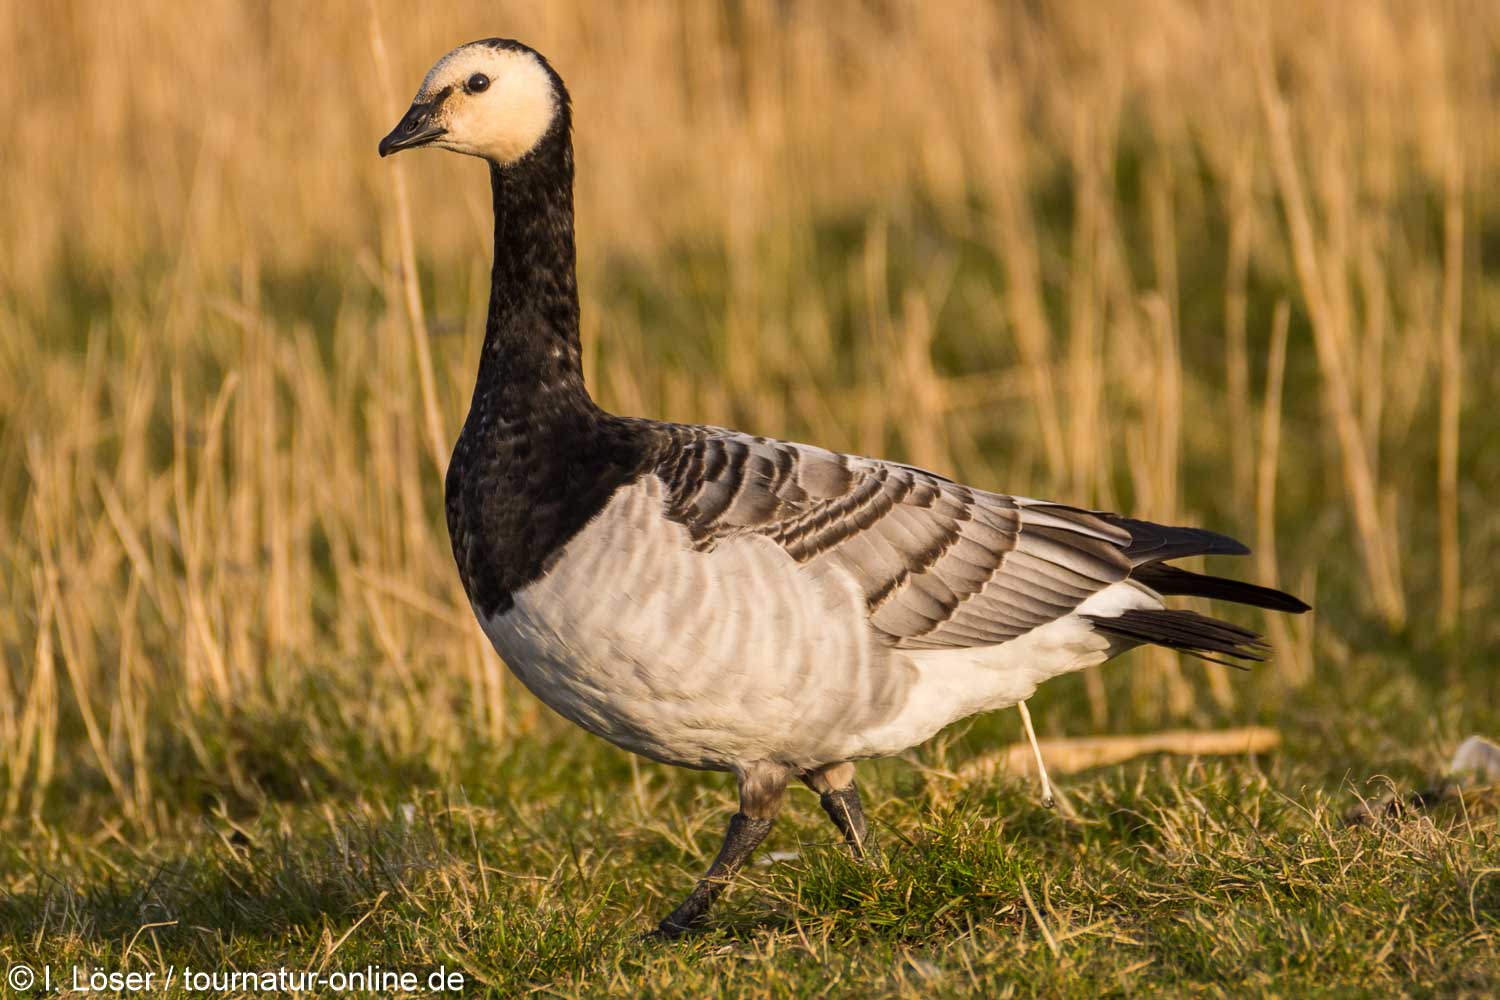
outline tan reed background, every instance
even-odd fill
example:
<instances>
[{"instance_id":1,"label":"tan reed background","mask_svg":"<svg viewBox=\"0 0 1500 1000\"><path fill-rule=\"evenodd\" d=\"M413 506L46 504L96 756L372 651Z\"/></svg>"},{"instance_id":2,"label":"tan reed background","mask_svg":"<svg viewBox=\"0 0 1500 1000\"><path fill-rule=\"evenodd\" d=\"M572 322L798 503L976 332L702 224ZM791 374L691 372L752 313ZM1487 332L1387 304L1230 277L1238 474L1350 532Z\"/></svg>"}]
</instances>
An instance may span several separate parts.
<instances>
[{"instance_id":1,"label":"tan reed background","mask_svg":"<svg viewBox=\"0 0 1500 1000\"><path fill-rule=\"evenodd\" d=\"M1480 258L1500 223L1500 5L1478 2L794 3L129 3L0 4L0 103L8 112L0 156L0 651L0 811L36 815L51 788L92 780L136 823L162 822L163 786L200 773L254 783L244 728L286 718L315 763L337 773L356 751L443 767L477 735L496 739L542 718L485 647L458 588L439 514L440 471L466 404L486 295L489 203L479 163L428 153L380 162L374 147L435 57L469 38L512 34L550 55L575 97L583 311L591 379L604 404L628 412L716 422L914 461L986 485L1231 529L1259 546L1252 573L1318 598L1332 573L1357 597L1342 618L1451 634L1491 598L1468 532L1494 537L1466 475L1469 442L1492 433L1497 287ZM1235 705L1232 680L1161 656L1088 680L1089 728ZM1271 625L1280 660L1257 690L1293 689L1319 676L1315 657L1351 658L1346 642L1305 620ZM1276 557L1290 507L1300 546Z\"/></svg>"}]
</instances>

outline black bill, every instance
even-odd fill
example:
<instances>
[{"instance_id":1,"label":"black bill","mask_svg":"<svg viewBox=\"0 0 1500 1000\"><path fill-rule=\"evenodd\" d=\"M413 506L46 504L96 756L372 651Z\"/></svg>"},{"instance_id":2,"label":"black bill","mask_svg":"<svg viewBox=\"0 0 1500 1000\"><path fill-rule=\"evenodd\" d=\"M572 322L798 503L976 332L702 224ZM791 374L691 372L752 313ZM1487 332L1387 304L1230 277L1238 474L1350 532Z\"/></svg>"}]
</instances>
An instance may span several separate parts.
<instances>
[{"instance_id":1,"label":"black bill","mask_svg":"<svg viewBox=\"0 0 1500 1000\"><path fill-rule=\"evenodd\" d=\"M435 103L414 104L393 130L380 141L378 150L381 157L406 149L423 146L444 135L446 131L437 120L437 107Z\"/></svg>"}]
</instances>

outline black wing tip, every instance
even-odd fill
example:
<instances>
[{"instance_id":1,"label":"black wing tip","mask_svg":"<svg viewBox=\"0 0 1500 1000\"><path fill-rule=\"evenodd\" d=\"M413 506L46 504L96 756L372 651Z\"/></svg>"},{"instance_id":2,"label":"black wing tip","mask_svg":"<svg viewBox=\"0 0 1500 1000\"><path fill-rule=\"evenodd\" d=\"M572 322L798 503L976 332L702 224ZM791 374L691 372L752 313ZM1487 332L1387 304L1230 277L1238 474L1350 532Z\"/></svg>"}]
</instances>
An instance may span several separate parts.
<instances>
[{"instance_id":1,"label":"black wing tip","mask_svg":"<svg viewBox=\"0 0 1500 1000\"><path fill-rule=\"evenodd\" d=\"M1243 556L1252 554L1251 548L1238 540L1223 534L1204 529L1188 529L1195 530L1210 542L1211 547L1205 550L1205 554L1218 554L1236 556Z\"/></svg>"},{"instance_id":2,"label":"black wing tip","mask_svg":"<svg viewBox=\"0 0 1500 1000\"><path fill-rule=\"evenodd\" d=\"M1267 610L1296 615L1304 614L1312 610L1312 606L1294 595L1279 591L1270 591L1279 596L1275 603L1268 601L1251 603L1243 601L1238 602Z\"/></svg>"},{"instance_id":3,"label":"black wing tip","mask_svg":"<svg viewBox=\"0 0 1500 1000\"><path fill-rule=\"evenodd\" d=\"M1167 563L1149 562L1132 569L1131 578L1151 588L1163 596L1189 596L1210 598L1284 613L1301 614L1311 610L1311 606L1294 595L1280 590L1242 581L1192 572Z\"/></svg>"},{"instance_id":4,"label":"black wing tip","mask_svg":"<svg viewBox=\"0 0 1500 1000\"><path fill-rule=\"evenodd\" d=\"M1293 614L1303 614L1313 610L1312 605L1289 593L1282 591L1272 591L1285 600L1281 606L1271 609Z\"/></svg>"},{"instance_id":5,"label":"black wing tip","mask_svg":"<svg viewBox=\"0 0 1500 1000\"><path fill-rule=\"evenodd\" d=\"M1123 551L1136 565L1195 555L1224 555L1241 556L1251 554L1251 548L1232 537L1206 529L1165 525L1114 514L1103 515L1107 522L1130 533L1131 541Z\"/></svg>"}]
</instances>

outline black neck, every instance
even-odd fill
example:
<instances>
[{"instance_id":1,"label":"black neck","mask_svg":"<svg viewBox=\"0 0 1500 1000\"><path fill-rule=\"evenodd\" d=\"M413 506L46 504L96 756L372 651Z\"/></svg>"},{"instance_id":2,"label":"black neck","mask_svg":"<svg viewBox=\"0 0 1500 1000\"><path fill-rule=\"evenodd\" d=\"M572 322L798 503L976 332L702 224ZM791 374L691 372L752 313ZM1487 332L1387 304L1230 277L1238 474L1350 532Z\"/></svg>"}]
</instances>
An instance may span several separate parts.
<instances>
[{"instance_id":1,"label":"black neck","mask_svg":"<svg viewBox=\"0 0 1500 1000\"><path fill-rule=\"evenodd\" d=\"M573 163L566 92L554 74L560 108L547 134L533 150L514 164L491 167L495 218L494 266L485 341L471 409L455 447L446 482L447 519L453 550L467 593L484 616L493 615L511 606L515 592L541 577L570 540L604 508L619 487L638 476L654 452L645 423L608 416L590 400L582 379L572 202Z\"/></svg>"},{"instance_id":2,"label":"black neck","mask_svg":"<svg viewBox=\"0 0 1500 1000\"><path fill-rule=\"evenodd\" d=\"M552 126L535 149L513 165L491 165L495 226L492 283L485 338L474 403L500 419L534 421L590 413L595 409L584 385L581 364L572 189L574 167L568 110L565 99Z\"/></svg>"}]
</instances>

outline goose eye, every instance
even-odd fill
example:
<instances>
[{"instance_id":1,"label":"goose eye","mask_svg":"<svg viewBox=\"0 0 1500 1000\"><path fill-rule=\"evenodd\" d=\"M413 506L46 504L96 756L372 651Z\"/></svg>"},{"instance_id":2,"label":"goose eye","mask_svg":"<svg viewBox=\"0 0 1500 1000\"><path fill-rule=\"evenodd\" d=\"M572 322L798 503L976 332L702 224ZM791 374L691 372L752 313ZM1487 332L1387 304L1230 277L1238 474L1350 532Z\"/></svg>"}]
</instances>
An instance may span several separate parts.
<instances>
[{"instance_id":1,"label":"goose eye","mask_svg":"<svg viewBox=\"0 0 1500 1000\"><path fill-rule=\"evenodd\" d=\"M476 73L469 78L465 86L470 93L478 93L487 89L490 84L490 79L485 75L481 73Z\"/></svg>"}]
</instances>

